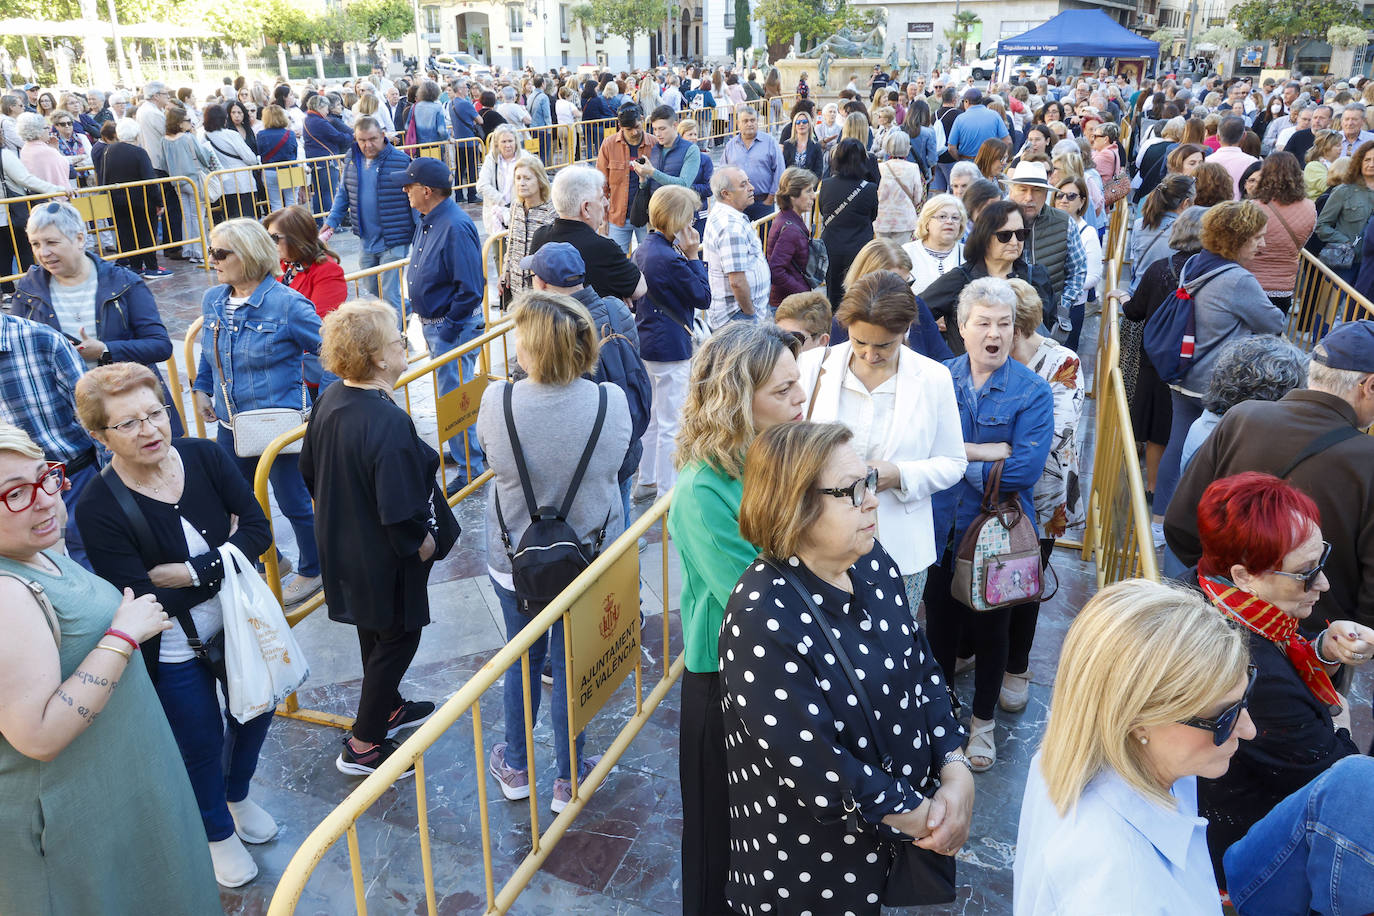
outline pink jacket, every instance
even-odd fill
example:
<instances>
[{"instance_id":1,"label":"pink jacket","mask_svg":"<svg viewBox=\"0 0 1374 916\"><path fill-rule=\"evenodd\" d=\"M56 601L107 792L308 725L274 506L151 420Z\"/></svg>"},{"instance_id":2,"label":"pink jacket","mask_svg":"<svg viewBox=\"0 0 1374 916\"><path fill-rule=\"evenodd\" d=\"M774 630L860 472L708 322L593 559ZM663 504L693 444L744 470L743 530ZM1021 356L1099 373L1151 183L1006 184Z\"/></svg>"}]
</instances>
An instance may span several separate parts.
<instances>
[{"instance_id":1,"label":"pink jacket","mask_svg":"<svg viewBox=\"0 0 1374 916\"><path fill-rule=\"evenodd\" d=\"M1293 292L1300 261L1300 248L1314 230L1317 215L1314 202L1304 199L1292 204L1255 202L1269 219L1264 232L1265 246L1257 256L1242 265L1252 272L1265 292L1289 294Z\"/></svg>"},{"instance_id":2,"label":"pink jacket","mask_svg":"<svg viewBox=\"0 0 1374 916\"><path fill-rule=\"evenodd\" d=\"M40 140L29 140L22 148L20 154L21 160L34 176L64 189L70 189L72 185L69 176L70 162L53 147Z\"/></svg>"}]
</instances>

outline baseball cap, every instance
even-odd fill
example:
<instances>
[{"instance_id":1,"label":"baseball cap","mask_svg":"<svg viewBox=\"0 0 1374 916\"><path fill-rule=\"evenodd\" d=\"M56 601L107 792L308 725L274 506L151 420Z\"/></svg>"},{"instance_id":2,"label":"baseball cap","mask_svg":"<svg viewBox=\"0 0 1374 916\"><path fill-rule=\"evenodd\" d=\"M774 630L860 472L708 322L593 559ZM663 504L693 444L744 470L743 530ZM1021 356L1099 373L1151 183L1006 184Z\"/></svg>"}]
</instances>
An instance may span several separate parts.
<instances>
[{"instance_id":1,"label":"baseball cap","mask_svg":"<svg viewBox=\"0 0 1374 916\"><path fill-rule=\"evenodd\" d=\"M392 185L402 187L411 184L419 184L426 187L445 190L452 190L452 181L448 166L440 160L428 157L417 157L411 161L404 172L392 178Z\"/></svg>"},{"instance_id":2,"label":"baseball cap","mask_svg":"<svg viewBox=\"0 0 1374 916\"><path fill-rule=\"evenodd\" d=\"M1361 372L1374 372L1374 320L1360 320L1342 323L1324 337L1318 344L1319 349L1312 354L1315 361L1329 368Z\"/></svg>"},{"instance_id":3,"label":"baseball cap","mask_svg":"<svg viewBox=\"0 0 1374 916\"><path fill-rule=\"evenodd\" d=\"M572 244L565 242L551 242L545 244L534 253L521 259L519 265L522 270L529 270L551 285L559 287L571 287L583 283L585 276L585 263L579 252Z\"/></svg>"},{"instance_id":4,"label":"baseball cap","mask_svg":"<svg viewBox=\"0 0 1374 916\"><path fill-rule=\"evenodd\" d=\"M31 82L23 85L22 88L26 91L40 89L40 84Z\"/></svg>"}]
</instances>

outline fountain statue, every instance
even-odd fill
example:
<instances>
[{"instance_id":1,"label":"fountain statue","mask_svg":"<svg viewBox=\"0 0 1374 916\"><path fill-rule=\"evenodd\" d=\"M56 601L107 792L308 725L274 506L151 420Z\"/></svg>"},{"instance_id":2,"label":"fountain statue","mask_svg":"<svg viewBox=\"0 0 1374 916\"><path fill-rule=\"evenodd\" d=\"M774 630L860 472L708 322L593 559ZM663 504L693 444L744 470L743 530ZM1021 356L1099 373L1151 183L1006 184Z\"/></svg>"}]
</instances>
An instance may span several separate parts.
<instances>
[{"instance_id":1,"label":"fountain statue","mask_svg":"<svg viewBox=\"0 0 1374 916\"><path fill-rule=\"evenodd\" d=\"M801 58L819 59L827 52L834 56L855 59L882 59L885 37L882 29L877 27L865 33L845 27L821 42L814 48L797 56Z\"/></svg>"}]
</instances>

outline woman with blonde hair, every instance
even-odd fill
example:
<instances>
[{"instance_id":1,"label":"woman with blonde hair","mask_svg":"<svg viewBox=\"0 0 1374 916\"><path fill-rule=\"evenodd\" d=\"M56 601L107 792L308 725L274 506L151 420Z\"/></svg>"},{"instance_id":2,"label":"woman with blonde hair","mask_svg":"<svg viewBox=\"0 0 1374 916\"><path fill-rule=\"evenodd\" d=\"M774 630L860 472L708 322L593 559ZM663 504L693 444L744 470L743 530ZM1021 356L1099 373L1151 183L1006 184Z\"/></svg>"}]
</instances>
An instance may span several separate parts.
<instances>
[{"instance_id":1,"label":"woman with blonde hair","mask_svg":"<svg viewBox=\"0 0 1374 916\"><path fill-rule=\"evenodd\" d=\"M844 119L838 139L826 158L823 179L833 178L836 173L834 159L839 143L845 140L853 140L861 144L867 157L867 164L863 174L864 179L875 183L880 180L876 158L872 154L867 152L872 134L868 117L859 111L851 111Z\"/></svg>"},{"instance_id":2,"label":"woman with blonde hair","mask_svg":"<svg viewBox=\"0 0 1374 916\"><path fill-rule=\"evenodd\" d=\"M522 294L513 304L517 359L528 376L516 382L498 382L486 387L477 418L477 435L495 478L488 490L485 525L488 573L501 607L508 639L516 637L543 606L541 597L516 593L511 553L527 531L537 507L562 504L574 483L574 473L582 472L566 522L576 534L584 556L594 557L625 529L618 473L630 446L631 420L625 394L615 383L594 383L587 375L596 367L600 348L596 326L585 306L567 295L531 290ZM561 620L529 648L530 671L542 671L546 654L552 658L553 686L551 713L556 761L551 808L556 815L570 802L574 767L580 782L596 764L600 756L583 757L583 735L576 737L576 760L569 758L568 678L565 669L564 629ZM488 766L506 800L519 800L531 796L521 670L512 667L505 676L505 740L493 746ZM532 692L531 716L537 719L542 691ZM527 501L526 485L534 500Z\"/></svg>"},{"instance_id":3,"label":"woman with blonde hair","mask_svg":"<svg viewBox=\"0 0 1374 916\"><path fill-rule=\"evenodd\" d=\"M519 263L531 250L533 236L538 229L553 222L557 215L551 200L551 184L544 166L538 157L527 153L521 153L515 163L512 176L513 191L509 214L507 218L508 233L505 256L500 282L502 304L532 286L532 272L521 268Z\"/></svg>"},{"instance_id":4,"label":"woman with blonde hair","mask_svg":"<svg viewBox=\"0 0 1374 916\"><path fill-rule=\"evenodd\" d=\"M725 894L730 857L729 790L723 761L726 753L718 642L726 605L737 582L758 551L739 534L739 508L743 494L744 454L757 435L773 426L803 419L806 395L800 384L796 356L800 345L794 336L771 324L732 321L713 335L694 355L677 441L678 478L667 523L682 569L681 615L686 667L683 677L680 728L680 768L683 830L681 847L684 914L730 913Z\"/></svg>"},{"instance_id":5,"label":"woman with blonde hair","mask_svg":"<svg viewBox=\"0 0 1374 916\"><path fill-rule=\"evenodd\" d=\"M967 215L959 199L952 194L940 193L927 198L918 215L913 239L902 246L912 261L912 289L919 296L932 283L945 273L963 263L963 247L960 243L968 226Z\"/></svg>"},{"instance_id":6,"label":"woman with blonde hair","mask_svg":"<svg viewBox=\"0 0 1374 916\"><path fill-rule=\"evenodd\" d=\"M1328 190L1328 176L1332 165L1340 156L1342 134L1335 130L1325 130L1315 133L1312 146L1307 153L1303 174L1305 192L1308 199L1314 201Z\"/></svg>"},{"instance_id":7,"label":"woman with blonde hair","mask_svg":"<svg viewBox=\"0 0 1374 916\"><path fill-rule=\"evenodd\" d=\"M483 226L488 236L506 230L514 194L514 170L522 152L514 129L508 124L502 124L495 127L487 139L486 156L480 168L476 189L483 202L482 212Z\"/></svg>"}]
</instances>

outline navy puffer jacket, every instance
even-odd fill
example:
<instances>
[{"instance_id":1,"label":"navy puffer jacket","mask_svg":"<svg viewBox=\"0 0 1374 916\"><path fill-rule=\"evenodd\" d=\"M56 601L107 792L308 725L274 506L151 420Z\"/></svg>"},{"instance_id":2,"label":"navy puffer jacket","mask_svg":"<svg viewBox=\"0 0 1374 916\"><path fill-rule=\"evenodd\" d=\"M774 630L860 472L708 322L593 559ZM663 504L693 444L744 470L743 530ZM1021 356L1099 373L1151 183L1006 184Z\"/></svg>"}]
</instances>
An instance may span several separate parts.
<instances>
[{"instance_id":1,"label":"navy puffer jacket","mask_svg":"<svg viewBox=\"0 0 1374 916\"><path fill-rule=\"evenodd\" d=\"M394 177L406 169L412 159L388 141L379 156L377 181L378 195L377 205L384 240L387 247L409 246L413 238L416 225L416 215L400 186L393 184ZM359 181L359 170L362 166L363 154L355 142L350 152L343 173L343 185L339 193L347 195L346 204L355 227L361 224ZM336 217L343 214L336 195L336 205L332 210L327 223L337 227Z\"/></svg>"}]
</instances>

